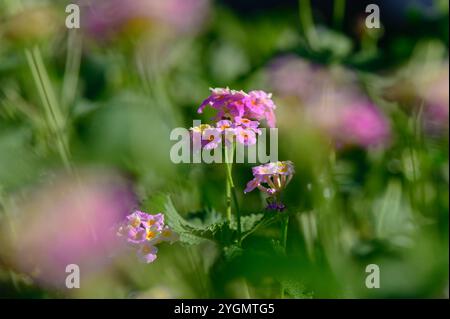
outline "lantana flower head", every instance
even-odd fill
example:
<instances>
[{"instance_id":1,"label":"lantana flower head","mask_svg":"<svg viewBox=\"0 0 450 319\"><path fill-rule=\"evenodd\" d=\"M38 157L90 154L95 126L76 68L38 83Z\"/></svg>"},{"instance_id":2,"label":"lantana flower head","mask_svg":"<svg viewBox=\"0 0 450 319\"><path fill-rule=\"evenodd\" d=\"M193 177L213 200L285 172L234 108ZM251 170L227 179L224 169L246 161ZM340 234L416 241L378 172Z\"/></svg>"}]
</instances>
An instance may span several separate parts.
<instances>
[{"instance_id":1,"label":"lantana flower head","mask_svg":"<svg viewBox=\"0 0 450 319\"><path fill-rule=\"evenodd\" d=\"M157 257L157 249L156 245L162 242L167 242L172 243L178 240L178 235L174 232L166 225L164 223L164 215L160 213L153 215L140 211L136 211L126 217L124 222L119 227L117 232L118 236L126 238L126 242L135 247L141 260L147 263L153 262Z\"/></svg>"},{"instance_id":2,"label":"lantana flower head","mask_svg":"<svg viewBox=\"0 0 450 319\"><path fill-rule=\"evenodd\" d=\"M204 109L208 106L218 111L213 119L217 121L214 128L206 123L191 129L193 135L200 136L202 141L201 147L207 149L215 149L224 140L226 145L230 145L233 141L235 136L237 142L247 146L256 144L258 135L262 134L260 127L260 121L265 119L269 127L273 128L276 124L276 120L274 111L276 107L271 98L271 94L260 90L251 91L248 93L241 91L232 90L228 88L213 88L208 98L203 101L198 110L198 113L203 113Z\"/></svg>"},{"instance_id":3,"label":"lantana flower head","mask_svg":"<svg viewBox=\"0 0 450 319\"><path fill-rule=\"evenodd\" d=\"M204 109L209 106L219 111L218 112L215 118L218 121L226 119L236 122L236 118L245 118L251 121L260 121L265 119L269 127L275 127L276 121L274 111L276 107L271 98L271 94L260 90L256 90L248 92L232 90L228 88L216 88L211 90L211 95L203 101L198 110L198 113L203 113Z\"/></svg>"},{"instance_id":4,"label":"lantana flower head","mask_svg":"<svg viewBox=\"0 0 450 319\"><path fill-rule=\"evenodd\" d=\"M294 166L291 161L279 161L269 163L254 167L252 170L254 178L250 181L248 183L244 191L244 194L250 192L257 188L268 196L268 209L282 211L286 207L282 203L278 201L278 196L283 189L285 189L291 180L295 172Z\"/></svg>"}]
</instances>

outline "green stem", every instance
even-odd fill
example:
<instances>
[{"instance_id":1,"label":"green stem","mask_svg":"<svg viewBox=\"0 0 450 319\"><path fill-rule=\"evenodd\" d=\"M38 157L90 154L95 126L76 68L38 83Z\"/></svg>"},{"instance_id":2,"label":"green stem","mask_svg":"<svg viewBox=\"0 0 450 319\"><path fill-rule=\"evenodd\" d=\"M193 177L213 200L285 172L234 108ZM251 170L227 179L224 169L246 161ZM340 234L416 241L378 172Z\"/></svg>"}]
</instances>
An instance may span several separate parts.
<instances>
[{"instance_id":1,"label":"green stem","mask_svg":"<svg viewBox=\"0 0 450 319\"><path fill-rule=\"evenodd\" d=\"M281 243L285 253L286 253L287 234L288 233L289 215L286 214L283 219L282 222L282 239Z\"/></svg>"},{"instance_id":2,"label":"green stem","mask_svg":"<svg viewBox=\"0 0 450 319\"><path fill-rule=\"evenodd\" d=\"M225 159L227 171L227 215L231 222L231 201L229 196L230 194L233 201L236 212L237 228L237 235L238 243L242 242L241 241L241 217L238 200L236 191L232 176L232 168L234 153L234 145L231 147L225 147Z\"/></svg>"},{"instance_id":3,"label":"green stem","mask_svg":"<svg viewBox=\"0 0 450 319\"><path fill-rule=\"evenodd\" d=\"M230 160L230 156L232 159L232 149L231 152L227 146L225 149L225 155L226 175L227 173L226 182L226 214L228 222L231 224L232 209L231 208L232 197L231 192L231 185L229 175L229 171L233 170L232 169L232 160Z\"/></svg>"},{"instance_id":4,"label":"green stem","mask_svg":"<svg viewBox=\"0 0 450 319\"><path fill-rule=\"evenodd\" d=\"M334 1L333 14L333 22L336 29L342 29L345 14L346 0L336 0Z\"/></svg>"},{"instance_id":5,"label":"green stem","mask_svg":"<svg viewBox=\"0 0 450 319\"><path fill-rule=\"evenodd\" d=\"M310 0L299 0L299 17L302 30L305 37L310 47L313 49L316 47L317 34L316 33Z\"/></svg>"},{"instance_id":6,"label":"green stem","mask_svg":"<svg viewBox=\"0 0 450 319\"><path fill-rule=\"evenodd\" d=\"M71 171L71 165L69 159L69 151L63 131L64 129L63 116L61 112L61 107L58 105L56 96L54 92L39 49L35 46L32 50L26 49L25 54L42 103L43 104L47 123L52 136L54 136L56 141L56 147L64 165L69 172Z\"/></svg>"},{"instance_id":7,"label":"green stem","mask_svg":"<svg viewBox=\"0 0 450 319\"><path fill-rule=\"evenodd\" d=\"M232 223L231 222L231 200L232 202L231 195L231 186L229 180L229 178L227 177L226 179L226 214L228 222ZM227 171L227 175L228 176L228 175L228 173ZM227 169L227 170L228 171L228 166Z\"/></svg>"},{"instance_id":8,"label":"green stem","mask_svg":"<svg viewBox=\"0 0 450 319\"><path fill-rule=\"evenodd\" d=\"M78 83L79 74L82 54L82 38L75 29L68 32L66 64L65 69L62 88L61 101L61 105L66 114L69 114L68 110L72 107L75 100Z\"/></svg>"},{"instance_id":9,"label":"green stem","mask_svg":"<svg viewBox=\"0 0 450 319\"><path fill-rule=\"evenodd\" d=\"M281 242L285 255L286 253L286 249L287 237L289 220L289 216L287 213L283 218L281 226ZM280 297L282 300L285 296L285 292L283 287L281 284Z\"/></svg>"}]
</instances>

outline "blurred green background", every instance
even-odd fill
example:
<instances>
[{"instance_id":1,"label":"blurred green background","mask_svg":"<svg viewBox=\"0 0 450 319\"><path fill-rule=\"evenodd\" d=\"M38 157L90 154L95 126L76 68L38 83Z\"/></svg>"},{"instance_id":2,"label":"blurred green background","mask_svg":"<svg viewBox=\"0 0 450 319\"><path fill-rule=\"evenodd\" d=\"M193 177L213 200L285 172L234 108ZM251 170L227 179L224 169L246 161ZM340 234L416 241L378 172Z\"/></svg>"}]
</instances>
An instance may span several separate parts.
<instances>
[{"instance_id":1,"label":"blurred green background","mask_svg":"<svg viewBox=\"0 0 450 319\"><path fill-rule=\"evenodd\" d=\"M81 11L81 28L69 30L64 26L66 1L0 0L0 232L0 297L27 298L248 298L278 298L282 287L285 298L448 298L448 199L449 193L448 132L448 1L372 1L180 0L78 1ZM54 193L48 190L61 179L69 183L81 172L93 178L100 172L119 176L132 191L140 209L150 213L169 210L168 195L180 216L202 230L222 220L225 212L225 170L221 164L173 164L170 160L170 131L176 127L191 127L194 118L208 122L210 117L197 114L196 109L209 93L209 87L228 87L239 90L261 89L272 93L277 109L280 160L293 160L297 171L283 198L290 215L286 255L280 251L279 222L257 229L237 248L225 235L203 240L161 246L156 262L148 265L139 263L132 252L115 255L82 282L80 289L63 289L35 279L39 274L22 270L16 249L28 225L14 227L14 219L23 218L31 223L48 218L36 198L45 197L52 205ZM361 101L375 107L385 124L383 142L376 145L353 138L353 129L335 121L339 104L352 105ZM253 214L263 214L264 200L256 191L244 196L243 189L251 176L251 164L236 164L233 172L242 210L251 229ZM366 4L379 4L381 24L379 30L365 27ZM367 289L365 283L367 264L380 265L380 289ZM356 113L349 122L356 126L366 119ZM336 142L336 132L327 130L329 122L342 133ZM368 119L367 128L369 136L378 127Z\"/></svg>"}]
</instances>

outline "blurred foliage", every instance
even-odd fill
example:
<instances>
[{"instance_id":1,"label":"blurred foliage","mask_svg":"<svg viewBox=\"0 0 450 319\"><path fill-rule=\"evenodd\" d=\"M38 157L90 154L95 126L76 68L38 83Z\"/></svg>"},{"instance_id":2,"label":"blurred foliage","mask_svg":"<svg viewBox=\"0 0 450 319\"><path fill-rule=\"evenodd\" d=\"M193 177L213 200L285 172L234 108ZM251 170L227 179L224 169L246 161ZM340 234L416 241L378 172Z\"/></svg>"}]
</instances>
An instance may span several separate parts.
<instances>
[{"instance_id":1,"label":"blurred foliage","mask_svg":"<svg viewBox=\"0 0 450 319\"><path fill-rule=\"evenodd\" d=\"M306 0L294 1L205 1L209 6L208 14L198 18L199 9L188 11L201 22L194 27L162 26L153 20L149 29L138 27L139 33L121 33L110 40L98 36L83 19L80 30L69 30L64 27L66 1L1 0L0 5L0 226L8 228L20 202L27 202L29 192L44 182L51 183L59 171L75 172L84 167L95 169L109 168L120 172L133 185L142 211L164 212L169 224L181 237L180 243L161 248L156 262L145 266L126 253L116 257L101 273L83 281L82 287L73 291L61 290L39 285L0 252L0 296L20 298L84 297L141 298L209 298L213 297L292 298L448 298L448 215L449 211L448 116L448 86L446 108L437 126L427 127L427 97L435 95L431 79L443 70L448 84L448 1L313 1ZM191 127L198 106L208 94L208 87L227 87L235 89L260 89L273 92L277 107L279 134L279 159L295 162L296 174L283 196L290 217L286 253L281 243L280 225L283 215L262 210L265 200L256 192L244 195L243 190L251 175L250 164L235 165L233 173L244 217L242 242L236 243L236 221L227 222L225 216L225 168L217 164L173 164L170 160L170 131L176 127ZM304 102L279 94L270 79L273 61L280 56L294 56L325 70L345 69L354 73L358 87L388 118L391 134L388 146L380 148L334 148L303 114ZM364 28L365 3L378 3L381 9L382 29L376 30ZM374 263L381 268L381 289L365 288L366 265ZM349 86L346 76L337 76L337 86ZM78 1L83 11L91 9L86 1ZM337 4L344 4L343 12L333 11ZM302 81L312 81L311 74L305 73ZM321 94L319 87L310 89Z\"/></svg>"}]
</instances>

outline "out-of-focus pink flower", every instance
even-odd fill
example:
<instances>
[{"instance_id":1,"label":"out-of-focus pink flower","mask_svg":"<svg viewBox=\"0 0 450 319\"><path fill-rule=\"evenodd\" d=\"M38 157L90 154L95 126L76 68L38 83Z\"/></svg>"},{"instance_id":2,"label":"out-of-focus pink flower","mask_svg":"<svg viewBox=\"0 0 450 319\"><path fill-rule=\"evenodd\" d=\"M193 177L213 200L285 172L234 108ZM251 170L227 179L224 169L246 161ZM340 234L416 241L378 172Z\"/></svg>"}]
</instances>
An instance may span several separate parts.
<instances>
[{"instance_id":1,"label":"out-of-focus pink flower","mask_svg":"<svg viewBox=\"0 0 450 319\"><path fill-rule=\"evenodd\" d=\"M338 143L349 144L355 144L364 147L377 146L382 145L387 142L390 134L389 126L387 120L375 106L369 103L366 104L362 103L360 104L352 104L343 108L340 118L341 122L334 132L333 132L337 139Z\"/></svg>"},{"instance_id":2,"label":"out-of-focus pink flower","mask_svg":"<svg viewBox=\"0 0 450 319\"><path fill-rule=\"evenodd\" d=\"M96 0L95 2L79 1L85 8L85 23L90 34L96 38L101 39L108 39L126 31L135 31L142 32L155 27L156 32L163 30L180 34L196 32L201 27L209 13L210 5L210 0L130 0L126 1L118 0Z\"/></svg>"},{"instance_id":3,"label":"out-of-focus pink flower","mask_svg":"<svg viewBox=\"0 0 450 319\"><path fill-rule=\"evenodd\" d=\"M95 173L80 176L59 178L48 184L40 186L38 191L26 198L23 203L18 205L17 218L12 220L12 231L7 241L9 245L3 250L19 269L35 278L38 282L56 287L64 287L66 275L66 265L75 264L79 266L84 278L108 265L111 260L111 254L117 252L118 247L114 229L116 224L136 205L135 198L126 181L116 175Z\"/></svg>"},{"instance_id":4,"label":"out-of-focus pink flower","mask_svg":"<svg viewBox=\"0 0 450 319\"><path fill-rule=\"evenodd\" d=\"M442 132L448 130L449 124L449 65L447 60L442 66L439 73L424 84L421 90L421 95L425 102L424 111L424 125L426 131L433 134Z\"/></svg>"},{"instance_id":5,"label":"out-of-focus pink flower","mask_svg":"<svg viewBox=\"0 0 450 319\"><path fill-rule=\"evenodd\" d=\"M449 127L449 109L448 105L442 104L431 104L426 107L426 111L424 117L424 123L425 129L428 133L439 135L439 133L445 132Z\"/></svg>"},{"instance_id":6,"label":"out-of-focus pink flower","mask_svg":"<svg viewBox=\"0 0 450 319\"><path fill-rule=\"evenodd\" d=\"M340 67L328 68L315 64L295 55L286 55L275 58L270 64L267 69L268 82L270 86L279 97L289 100L293 99L295 103L301 102L307 106L321 94L330 87L346 88L355 86L356 80L356 76L350 71Z\"/></svg>"},{"instance_id":7,"label":"out-of-focus pink flower","mask_svg":"<svg viewBox=\"0 0 450 319\"><path fill-rule=\"evenodd\" d=\"M317 101L315 105L307 110L306 114L314 125L327 134L337 147L356 146L366 148L386 145L390 137L390 128L388 120L378 108L364 97L356 92L345 91L339 92L332 92L327 96Z\"/></svg>"}]
</instances>

